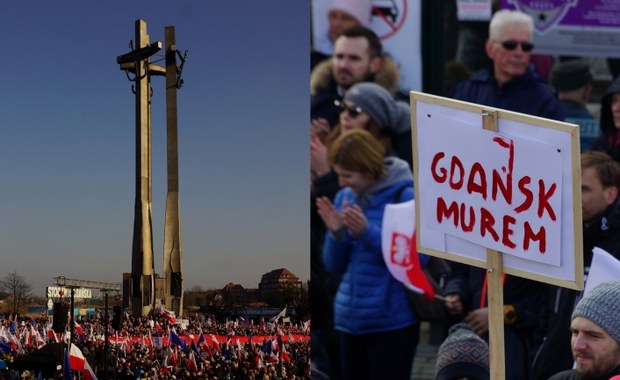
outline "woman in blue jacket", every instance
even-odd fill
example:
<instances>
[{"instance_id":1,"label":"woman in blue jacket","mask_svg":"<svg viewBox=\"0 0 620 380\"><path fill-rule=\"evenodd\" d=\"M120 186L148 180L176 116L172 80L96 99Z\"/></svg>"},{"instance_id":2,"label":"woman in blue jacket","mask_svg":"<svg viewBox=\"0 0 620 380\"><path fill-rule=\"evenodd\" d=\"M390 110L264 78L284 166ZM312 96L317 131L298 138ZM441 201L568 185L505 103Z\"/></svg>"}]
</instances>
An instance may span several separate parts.
<instances>
[{"instance_id":1,"label":"woman in blue jacket","mask_svg":"<svg viewBox=\"0 0 620 380\"><path fill-rule=\"evenodd\" d=\"M316 198L317 210L329 231L326 237L323 252L323 259L328 270L342 277L334 303L335 327L341 334L341 365L344 379L410 379L412 363L419 337L419 324L408 303L403 285L393 278L384 262L381 249L381 227L384 209L387 204L413 199L413 178L407 162L395 157L385 157L385 149L368 131L355 129L342 134L329 148L329 162L338 176L342 188L335 197L333 203L326 197Z\"/></svg>"}]
</instances>

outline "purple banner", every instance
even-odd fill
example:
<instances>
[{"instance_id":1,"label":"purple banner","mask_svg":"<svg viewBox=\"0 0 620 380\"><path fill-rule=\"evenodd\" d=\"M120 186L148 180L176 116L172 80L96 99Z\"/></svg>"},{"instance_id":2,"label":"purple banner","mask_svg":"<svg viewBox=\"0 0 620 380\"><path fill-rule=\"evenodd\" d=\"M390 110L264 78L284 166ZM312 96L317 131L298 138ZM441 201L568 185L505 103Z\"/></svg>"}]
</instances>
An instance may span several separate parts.
<instances>
[{"instance_id":1,"label":"purple banner","mask_svg":"<svg viewBox=\"0 0 620 380\"><path fill-rule=\"evenodd\" d=\"M574 51L580 51L582 56L620 57L620 0L501 0L501 8L517 9L533 17L535 25L535 52L541 54L561 54L574 55Z\"/></svg>"}]
</instances>

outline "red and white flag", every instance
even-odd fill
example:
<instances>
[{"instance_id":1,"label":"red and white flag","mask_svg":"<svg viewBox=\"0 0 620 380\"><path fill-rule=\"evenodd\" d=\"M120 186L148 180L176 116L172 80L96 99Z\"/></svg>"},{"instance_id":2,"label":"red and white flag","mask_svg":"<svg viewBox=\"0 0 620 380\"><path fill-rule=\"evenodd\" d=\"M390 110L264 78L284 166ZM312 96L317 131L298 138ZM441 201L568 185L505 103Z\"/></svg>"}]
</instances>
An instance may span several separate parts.
<instances>
[{"instance_id":1,"label":"red and white flag","mask_svg":"<svg viewBox=\"0 0 620 380\"><path fill-rule=\"evenodd\" d=\"M210 334L213 343L210 345L214 348L219 352L221 353L221 351L220 344L215 336L216 335Z\"/></svg>"},{"instance_id":2,"label":"red and white flag","mask_svg":"<svg viewBox=\"0 0 620 380\"><path fill-rule=\"evenodd\" d=\"M166 309L162 307L161 310L162 316L166 318L172 324L176 324L177 322L176 316L174 311L171 311Z\"/></svg>"},{"instance_id":3,"label":"red and white flag","mask_svg":"<svg viewBox=\"0 0 620 380\"><path fill-rule=\"evenodd\" d=\"M72 370L77 370L81 371L85 380L98 380L96 375L81 351L75 344L71 344L69 355L70 366Z\"/></svg>"},{"instance_id":4,"label":"red and white flag","mask_svg":"<svg viewBox=\"0 0 620 380\"><path fill-rule=\"evenodd\" d=\"M423 271L419 258L416 245L415 228L415 204L413 200L396 204L388 204L385 208L382 226L382 248L384 260L391 274L399 281L405 284L409 288L417 293L425 295L429 300L433 299L435 294L431 284Z\"/></svg>"},{"instance_id":5,"label":"red and white flag","mask_svg":"<svg viewBox=\"0 0 620 380\"><path fill-rule=\"evenodd\" d=\"M186 366L187 369L194 372L198 372L198 368L193 351L190 351L188 360Z\"/></svg>"},{"instance_id":6,"label":"red and white flag","mask_svg":"<svg viewBox=\"0 0 620 380\"><path fill-rule=\"evenodd\" d=\"M74 328L77 334L82 335L82 336L86 335L85 329L80 325L79 325L77 321L74 321Z\"/></svg>"}]
</instances>

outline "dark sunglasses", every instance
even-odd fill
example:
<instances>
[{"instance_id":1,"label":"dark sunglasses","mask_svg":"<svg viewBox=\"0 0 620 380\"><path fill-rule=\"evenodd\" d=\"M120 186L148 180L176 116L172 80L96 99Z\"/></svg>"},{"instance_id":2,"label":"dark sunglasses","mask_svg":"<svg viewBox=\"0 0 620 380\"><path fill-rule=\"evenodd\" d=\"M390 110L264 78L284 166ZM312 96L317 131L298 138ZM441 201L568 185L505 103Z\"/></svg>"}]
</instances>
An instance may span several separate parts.
<instances>
[{"instance_id":1,"label":"dark sunglasses","mask_svg":"<svg viewBox=\"0 0 620 380\"><path fill-rule=\"evenodd\" d=\"M514 40L506 40L500 43L502 44L503 48L510 51L516 49L517 46L520 45L523 52L529 52L533 50L534 46L534 44L530 42L526 42L522 41L521 42Z\"/></svg>"},{"instance_id":2,"label":"dark sunglasses","mask_svg":"<svg viewBox=\"0 0 620 380\"><path fill-rule=\"evenodd\" d=\"M354 118L360 115L363 111L359 106L349 106L343 101L335 100L334 103L340 110L341 113L346 111L350 117Z\"/></svg>"}]
</instances>

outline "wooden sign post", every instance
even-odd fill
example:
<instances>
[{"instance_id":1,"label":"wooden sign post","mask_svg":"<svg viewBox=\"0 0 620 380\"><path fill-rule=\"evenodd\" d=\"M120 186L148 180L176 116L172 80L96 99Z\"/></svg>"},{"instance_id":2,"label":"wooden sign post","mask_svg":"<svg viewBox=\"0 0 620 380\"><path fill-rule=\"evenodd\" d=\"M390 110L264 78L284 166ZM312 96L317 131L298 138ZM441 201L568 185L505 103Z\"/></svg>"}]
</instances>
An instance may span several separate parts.
<instances>
[{"instance_id":1,"label":"wooden sign post","mask_svg":"<svg viewBox=\"0 0 620 380\"><path fill-rule=\"evenodd\" d=\"M489 345L494 348L489 351L491 367L490 370L490 378L501 380L505 380L505 360L504 337L503 308L504 303L503 298L503 262L501 253L497 250L487 249L487 268L488 290ZM485 110L482 114L482 124L484 129L490 131L497 132L497 112L493 110Z\"/></svg>"},{"instance_id":2,"label":"wooden sign post","mask_svg":"<svg viewBox=\"0 0 620 380\"><path fill-rule=\"evenodd\" d=\"M411 91L412 138L414 155L416 239L419 252L483 268L487 271L490 363L491 379L505 379L503 274L508 274L574 289L583 289L583 270L579 141L579 129L574 125Z\"/></svg>"}]
</instances>

